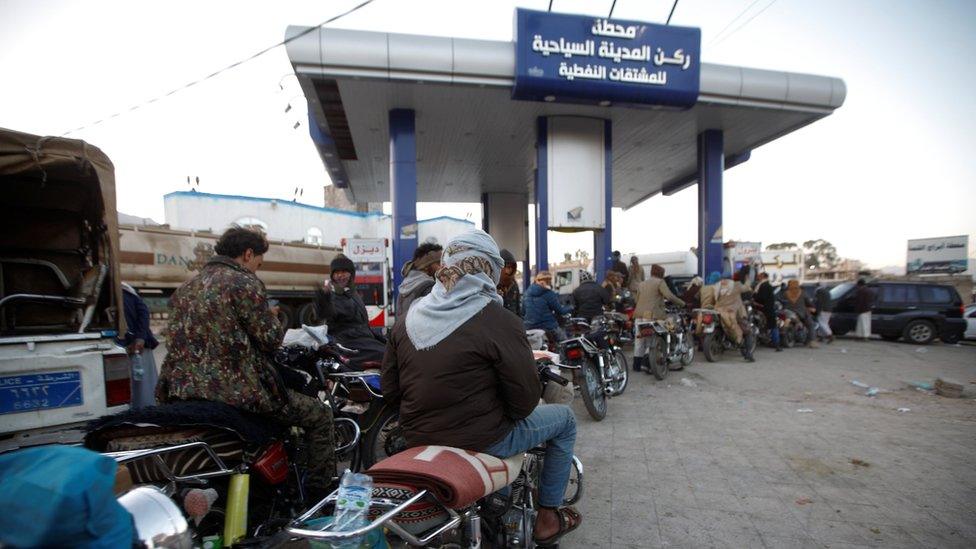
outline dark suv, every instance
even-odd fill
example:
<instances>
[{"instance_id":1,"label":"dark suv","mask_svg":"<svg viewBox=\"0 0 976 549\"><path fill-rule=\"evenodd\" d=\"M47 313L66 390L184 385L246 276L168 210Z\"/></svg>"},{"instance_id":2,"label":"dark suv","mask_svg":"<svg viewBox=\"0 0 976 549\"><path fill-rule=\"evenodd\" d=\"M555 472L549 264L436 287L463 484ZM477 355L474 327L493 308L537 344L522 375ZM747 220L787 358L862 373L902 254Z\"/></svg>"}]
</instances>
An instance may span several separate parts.
<instances>
[{"instance_id":1,"label":"dark suv","mask_svg":"<svg viewBox=\"0 0 976 549\"><path fill-rule=\"evenodd\" d=\"M894 341L902 338L914 344L928 344L937 337L948 343L955 343L963 337L967 324L963 316L964 305L954 286L933 283L915 282L879 281L867 283L875 297L872 309L872 333L880 335L885 340ZM855 283L846 282L832 288L830 294L835 308L830 320L831 329L839 336L855 329L857 315L854 310Z\"/></svg>"}]
</instances>

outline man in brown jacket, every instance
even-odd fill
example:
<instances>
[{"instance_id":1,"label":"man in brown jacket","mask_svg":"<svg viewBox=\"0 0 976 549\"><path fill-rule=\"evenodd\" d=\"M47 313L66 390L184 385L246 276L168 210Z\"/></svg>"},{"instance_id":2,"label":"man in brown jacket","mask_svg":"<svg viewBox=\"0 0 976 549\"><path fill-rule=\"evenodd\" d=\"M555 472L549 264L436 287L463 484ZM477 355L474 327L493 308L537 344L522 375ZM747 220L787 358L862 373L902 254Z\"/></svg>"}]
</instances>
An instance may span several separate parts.
<instances>
[{"instance_id":1,"label":"man in brown jacket","mask_svg":"<svg viewBox=\"0 0 976 549\"><path fill-rule=\"evenodd\" d=\"M565 405L537 405L542 391L531 350L520 319L506 310L496 289L503 263L494 240L484 231L474 230L455 237L444 250L441 268L434 277L438 280L429 296L413 304L405 316L398 318L389 338L381 376L384 398L399 410L407 446L442 445L486 453L503 459L546 443L546 452L539 492L540 511L535 528L537 542L546 546L579 525L581 518L573 508L560 508L568 481L576 431L574 413Z\"/></svg>"},{"instance_id":2,"label":"man in brown jacket","mask_svg":"<svg viewBox=\"0 0 976 549\"><path fill-rule=\"evenodd\" d=\"M651 266L651 277L639 285L636 305L634 315L634 319L661 320L666 317L665 301L671 302L681 307L685 306L684 301L673 294L664 279L665 270L662 266L655 264ZM640 371L643 366L650 367L648 354L652 351L650 347L652 337L637 337L635 340L633 366L633 371Z\"/></svg>"}]
</instances>

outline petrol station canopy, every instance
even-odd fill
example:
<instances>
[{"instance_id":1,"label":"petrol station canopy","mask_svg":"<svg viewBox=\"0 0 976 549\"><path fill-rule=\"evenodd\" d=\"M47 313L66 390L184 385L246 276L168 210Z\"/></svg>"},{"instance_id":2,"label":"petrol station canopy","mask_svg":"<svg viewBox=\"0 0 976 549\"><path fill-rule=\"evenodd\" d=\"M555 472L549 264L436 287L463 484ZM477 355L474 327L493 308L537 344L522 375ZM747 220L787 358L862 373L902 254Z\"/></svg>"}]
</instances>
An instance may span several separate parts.
<instances>
[{"instance_id":1,"label":"petrol station canopy","mask_svg":"<svg viewBox=\"0 0 976 549\"><path fill-rule=\"evenodd\" d=\"M416 112L417 200L425 202L479 202L484 193L500 192L533 194L537 118L556 115L593 117L612 120L612 202L615 207L629 208L657 193L670 194L697 182L697 136L706 129L723 130L726 168L748 159L751 150L831 114L845 99L846 87L840 78L701 63L698 102L684 110L655 105L595 105L513 100L513 86L516 75L516 44L511 42L318 28L288 43L288 54L308 102L310 131L334 185L348 190L356 202L390 201L390 141L388 118L391 109L412 109ZM292 38L309 28L290 26L286 36Z\"/></svg>"}]
</instances>

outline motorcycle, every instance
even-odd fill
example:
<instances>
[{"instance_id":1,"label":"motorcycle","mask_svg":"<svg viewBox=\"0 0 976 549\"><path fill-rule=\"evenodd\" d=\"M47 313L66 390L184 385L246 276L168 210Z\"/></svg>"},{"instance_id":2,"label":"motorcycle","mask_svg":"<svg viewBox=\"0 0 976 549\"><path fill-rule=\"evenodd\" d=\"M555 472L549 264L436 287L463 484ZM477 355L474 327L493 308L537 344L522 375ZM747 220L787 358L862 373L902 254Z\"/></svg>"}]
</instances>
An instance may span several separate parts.
<instances>
[{"instance_id":1,"label":"motorcycle","mask_svg":"<svg viewBox=\"0 0 976 549\"><path fill-rule=\"evenodd\" d=\"M694 312L698 313L703 336L703 351L707 362L717 362L725 352L738 349L745 355L750 355L755 351L758 330L754 324L750 323L749 328L752 332L752 337L743 337L743 342L737 343L727 334L723 326L719 312L712 309L695 309ZM748 350L744 347L748 345Z\"/></svg>"},{"instance_id":2,"label":"motorcycle","mask_svg":"<svg viewBox=\"0 0 976 549\"><path fill-rule=\"evenodd\" d=\"M308 456L301 439L292 428L279 424L270 418L246 413L224 403L205 401L185 401L105 417L93 422L85 439L86 447L114 458L120 466L123 478L134 487L132 499L145 500L142 506L159 507L159 500L167 499L191 519L187 534L195 547L218 539L224 545L261 545L304 510L310 502L303 482ZM337 459L345 460L360 441L358 425L350 419L336 418Z\"/></svg>"},{"instance_id":3,"label":"motorcycle","mask_svg":"<svg viewBox=\"0 0 976 549\"><path fill-rule=\"evenodd\" d=\"M424 547L456 546L475 549L481 547L484 540L491 547L534 548L533 531L539 508L537 498L546 449L542 446L503 460L489 455L441 446L424 446L411 449L377 464L366 473L373 477L374 487L368 522L362 527L348 531L323 530L312 519L336 503L338 489L287 526L271 545L285 545L295 538L334 543L360 537L382 528L409 545ZM573 456L570 477L563 503L570 506L580 500L583 484L583 467L579 459ZM569 368L552 360L550 355L537 358L537 370L544 387L548 383L568 384L567 380L554 370Z\"/></svg>"},{"instance_id":4,"label":"motorcycle","mask_svg":"<svg viewBox=\"0 0 976 549\"><path fill-rule=\"evenodd\" d=\"M783 346L790 348L794 347L798 343L806 342L808 335L808 331L806 326L795 312L784 308L778 312L781 323L781 335Z\"/></svg>"},{"instance_id":5,"label":"motorcycle","mask_svg":"<svg viewBox=\"0 0 976 549\"><path fill-rule=\"evenodd\" d=\"M607 311L601 316L594 317L591 322L591 328L596 329L604 329L608 334L612 334L615 339L622 345L633 342L633 334L632 321L631 317L624 313L613 311Z\"/></svg>"},{"instance_id":6,"label":"motorcycle","mask_svg":"<svg viewBox=\"0 0 976 549\"><path fill-rule=\"evenodd\" d=\"M643 338L649 341L647 347L647 356L649 367L646 372L654 375L656 379L661 380L665 379L672 368L671 364L681 364L674 370L679 370L692 363L695 353L695 347L690 326L690 322L685 312L669 306L666 319L656 320L650 320L638 319L635 323L636 337Z\"/></svg>"},{"instance_id":7,"label":"motorcycle","mask_svg":"<svg viewBox=\"0 0 976 549\"><path fill-rule=\"evenodd\" d=\"M617 339L614 334L603 329L593 330L588 322L581 318L571 318L569 332L578 335L559 343L561 361L565 364L581 367L576 376L584 405L591 417L600 422L606 415L608 398L622 394L626 388L629 377L629 366Z\"/></svg>"},{"instance_id":8,"label":"motorcycle","mask_svg":"<svg viewBox=\"0 0 976 549\"><path fill-rule=\"evenodd\" d=\"M309 374L314 377L314 381L310 381L306 393L321 397L329 403L336 417L348 418L356 422L361 432L360 442L351 457L350 466L353 470L366 469L382 459L405 449L405 442L398 422L398 411L385 404L380 385L379 363L355 363L356 350L347 348L330 338L326 339L317 349L298 346L283 347L275 356L276 363L281 367Z\"/></svg>"}]
</instances>

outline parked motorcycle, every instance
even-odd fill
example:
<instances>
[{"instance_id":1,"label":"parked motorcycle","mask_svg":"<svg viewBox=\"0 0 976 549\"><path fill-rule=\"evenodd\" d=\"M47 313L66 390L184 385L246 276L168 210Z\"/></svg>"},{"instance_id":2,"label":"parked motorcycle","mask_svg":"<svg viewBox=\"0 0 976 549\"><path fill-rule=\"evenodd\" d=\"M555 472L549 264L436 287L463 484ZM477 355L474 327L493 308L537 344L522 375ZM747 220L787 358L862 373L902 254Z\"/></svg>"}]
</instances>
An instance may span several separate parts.
<instances>
[{"instance_id":1,"label":"parked motorcycle","mask_svg":"<svg viewBox=\"0 0 976 549\"><path fill-rule=\"evenodd\" d=\"M671 369L679 370L692 363L695 353L695 347L690 326L690 322L685 312L676 308L669 307L666 319L654 320L637 319L635 323L636 337L644 338L648 341L646 358L649 366L646 372L653 375L659 380L665 379ZM679 367L671 368L675 364L681 365Z\"/></svg>"},{"instance_id":2,"label":"parked motorcycle","mask_svg":"<svg viewBox=\"0 0 976 549\"><path fill-rule=\"evenodd\" d=\"M703 351L707 361L714 362L720 360L725 351L738 350L742 351L744 355L750 355L754 352L757 338L755 337L758 331L754 324L749 324L753 337L743 337L743 342L738 344L727 334L721 321L720 312L710 309L697 309L693 311L699 314L703 338ZM751 347L748 349L742 348L747 344Z\"/></svg>"},{"instance_id":3,"label":"parked motorcycle","mask_svg":"<svg viewBox=\"0 0 976 549\"><path fill-rule=\"evenodd\" d=\"M412 546L481 548L483 542L492 547L521 548L535 547L533 539L534 524L539 508L537 497L545 455L545 447L537 447L525 453L502 460L489 455L441 446L425 446L411 449L377 464L367 472L373 479L374 486L369 522L360 528L349 531L333 531L308 524L315 516L334 506L339 494L337 490L291 523L275 541L283 545L296 538L334 543L366 535L375 530L383 530ZM564 505L573 505L582 495L583 469L581 462L574 455ZM538 373L543 384L551 383L565 384L569 381L552 370L566 368L546 357L537 360Z\"/></svg>"},{"instance_id":4,"label":"parked motorcycle","mask_svg":"<svg viewBox=\"0 0 976 549\"><path fill-rule=\"evenodd\" d=\"M593 419L600 422L607 414L607 399L623 393L626 388L629 377L629 366L614 334L603 329L593 330L586 319L574 318L570 320L570 332L577 335L559 344L561 361L565 364L581 367L577 374L577 384L580 390L584 405Z\"/></svg>"}]
</instances>

